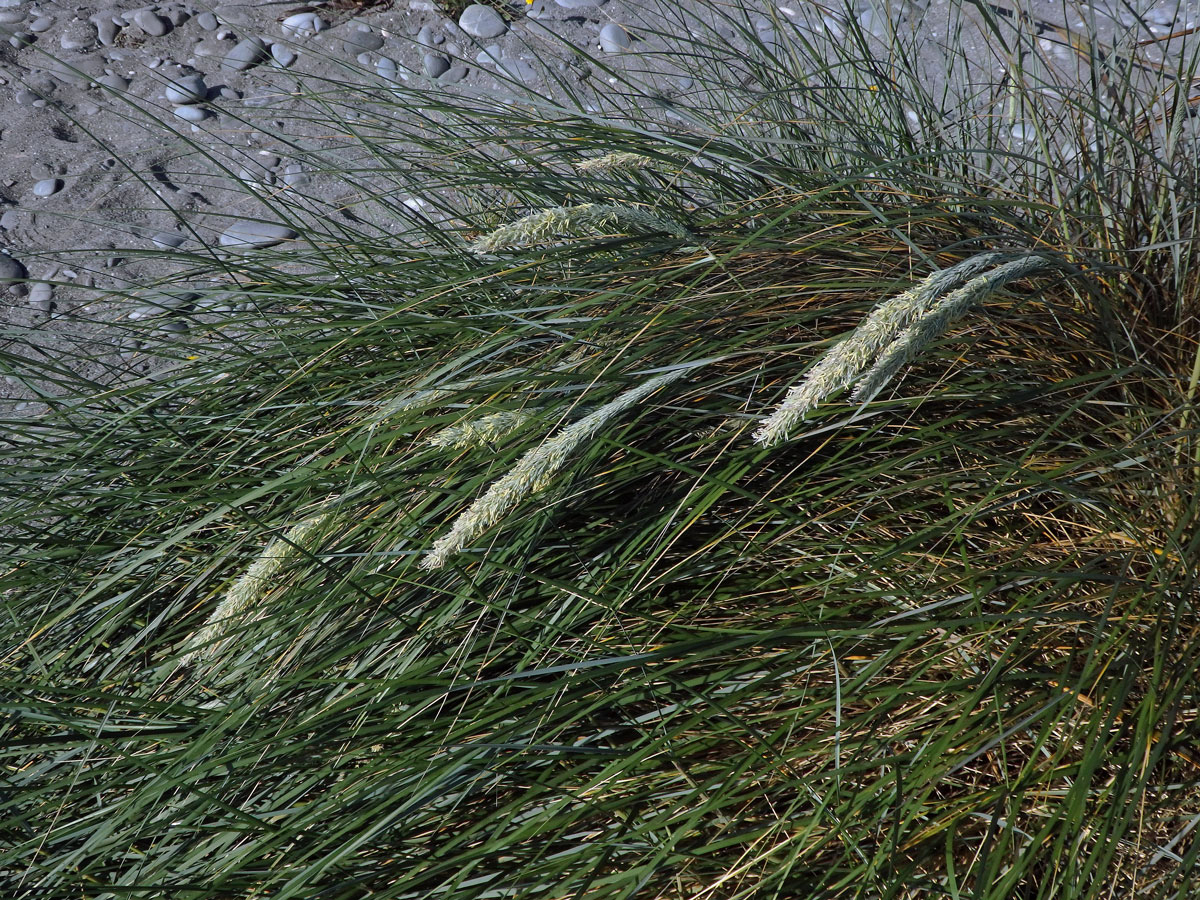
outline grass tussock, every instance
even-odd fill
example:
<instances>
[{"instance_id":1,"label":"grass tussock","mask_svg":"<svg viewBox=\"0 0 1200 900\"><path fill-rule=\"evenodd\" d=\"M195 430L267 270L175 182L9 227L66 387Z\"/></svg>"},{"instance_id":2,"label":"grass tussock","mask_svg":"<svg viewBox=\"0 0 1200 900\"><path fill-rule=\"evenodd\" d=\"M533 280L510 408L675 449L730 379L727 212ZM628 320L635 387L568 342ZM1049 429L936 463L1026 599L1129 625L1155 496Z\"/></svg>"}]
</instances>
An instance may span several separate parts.
<instances>
[{"instance_id":1,"label":"grass tussock","mask_svg":"<svg viewBox=\"0 0 1200 900\"><path fill-rule=\"evenodd\" d=\"M664 34L693 33L690 100L651 94L634 70L611 68L612 96L637 97L620 116L592 108L564 74L557 104L534 96L502 106L395 85L307 84L307 119L353 135L361 166L325 167L389 216L386 232L307 209L284 191L261 199L271 216L303 228L304 242L227 261L196 254L187 276L217 274L242 303L220 320L197 314L188 338L144 344L160 368L88 388L47 367L69 394L40 419L9 422L0 528L5 537L0 879L5 897L544 898L1190 898L1200 891L1197 559L1198 181L1187 94L1195 58L1158 73L1162 109L1135 106L1130 50L1092 56L1097 76L1046 100L1035 27L974 7L1009 57L1004 85L980 80L972 59L952 58L944 83L921 70L913 36L894 31L889 58L853 18L833 46L777 16L770 34L740 10L713 3L687 23L683 4L659 8ZM423 116L399 154L397 121ZM328 149L295 147L315 167ZM420 187L425 206L394 202Z\"/></svg>"}]
</instances>

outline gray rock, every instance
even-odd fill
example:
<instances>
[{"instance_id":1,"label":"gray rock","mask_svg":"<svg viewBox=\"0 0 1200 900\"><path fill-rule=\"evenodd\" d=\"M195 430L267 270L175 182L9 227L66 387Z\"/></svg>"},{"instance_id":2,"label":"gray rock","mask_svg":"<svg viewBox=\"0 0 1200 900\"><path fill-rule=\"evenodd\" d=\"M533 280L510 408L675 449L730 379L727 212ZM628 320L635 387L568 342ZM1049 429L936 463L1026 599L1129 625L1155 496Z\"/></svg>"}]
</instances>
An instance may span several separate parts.
<instances>
[{"instance_id":1,"label":"gray rock","mask_svg":"<svg viewBox=\"0 0 1200 900\"><path fill-rule=\"evenodd\" d=\"M323 20L316 12L301 12L286 17L281 23L283 34L288 37L299 38L305 38L313 36L328 27L328 23Z\"/></svg>"},{"instance_id":2,"label":"gray rock","mask_svg":"<svg viewBox=\"0 0 1200 900\"><path fill-rule=\"evenodd\" d=\"M280 66L285 68L290 66L297 60L297 54L282 43L274 43L271 47L271 54L275 62Z\"/></svg>"},{"instance_id":3,"label":"gray rock","mask_svg":"<svg viewBox=\"0 0 1200 900\"><path fill-rule=\"evenodd\" d=\"M125 91L129 88L130 82L122 76L111 73L96 78L95 83L115 91Z\"/></svg>"},{"instance_id":4,"label":"gray rock","mask_svg":"<svg viewBox=\"0 0 1200 900\"><path fill-rule=\"evenodd\" d=\"M8 40L9 44L16 49L23 49L35 43L37 39L35 35L29 32L22 31L13 33Z\"/></svg>"},{"instance_id":5,"label":"gray rock","mask_svg":"<svg viewBox=\"0 0 1200 900\"><path fill-rule=\"evenodd\" d=\"M375 64L376 73L378 77L391 81L395 81L399 80L398 69L396 62L388 57L380 57Z\"/></svg>"},{"instance_id":6,"label":"gray rock","mask_svg":"<svg viewBox=\"0 0 1200 900\"><path fill-rule=\"evenodd\" d=\"M223 69L234 71L244 71L266 60L269 55L262 40L255 37L251 37L242 40L227 53L221 63Z\"/></svg>"},{"instance_id":7,"label":"gray rock","mask_svg":"<svg viewBox=\"0 0 1200 900\"><path fill-rule=\"evenodd\" d=\"M505 33L509 28L499 13L490 7L479 4L473 4L465 9L458 21L459 27L467 34L480 39L488 39L497 37Z\"/></svg>"},{"instance_id":8,"label":"gray rock","mask_svg":"<svg viewBox=\"0 0 1200 900\"><path fill-rule=\"evenodd\" d=\"M59 39L61 48L69 51L89 49L97 43L97 27L92 23L76 19L67 25L61 34Z\"/></svg>"},{"instance_id":9,"label":"gray rock","mask_svg":"<svg viewBox=\"0 0 1200 900\"><path fill-rule=\"evenodd\" d=\"M119 30L111 15L99 14L89 20L96 27L98 41L105 46L111 46L114 42Z\"/></svg>"},{"instance_id":10,"label":"gray rock","mask_svg":"<svg viewBox=\"0 0 1200 900\"><path fill-rule=\"evenodd\" d=\"M185 239L183 235L172 232L156 232L151 239L156 248L167 250L171 250L176 249L184 243Z\"/></svg>"},{"instance_id":11,"label":"gray rock","mask_svg":"<svg viewBox=\"0 0 1200 900\"><path fill-rule=\"evenodd\" d=\"M444 75L451 67L450 61L443 55L429 52L424 54L422 62L425 72L429 77L437 79Z\"/></svg>"},{"instance_id":12,"label":"gray rock","mask_svg":"<svg viewBox=\"0 0 1200 900\"><path fill-rule=\"evenodd\" d=\"M133 22L148 35L154 37L166 36L174 27L170 20L148 9L140 9L133 16Z\"/></svg>"},{"instance_id":13,"label":"gray rock","mask_svg":"<svg viewBox=\"0 0 1200 900\"><path fill-rule=\"evenodd\" d=\"M8 286L15 282L24 280L28 277L28 273L24 265L17 260L4 253L0 253L0 286Z\"/></svg>"},{"instance_id":14,"label":"gray rock","mask_svg":"<svg viewBox=\"0 0 1200 900\"><path fill-rule=\"evenodd\" d=\"M178 27L186 23L191 17L191 12L182 6L178 5L171 5L161 10L161 14L171 22L174 27Z\"/></svg>"},{"instance_id":15,"label":"gray rock","mask_svg":"<svg viewBox=\"0 0 1200 900\"><path fill-rule=\"evenodd\" d=\"M476 62L482 66L498 66L501 61L501 49L499 44L490 44L478 53L476 57Z\"/></svg>"},{"instance_id":16,"label":"gray rock","mask_svg":"<svg viewBox=\"0 0 1200 900\"><path fill-rule=\"evenodd\" d=\"M298 237L298 233L291 229L277 224L252 220L242 220L228 227L220 236L218 240L220 246L235 249L256 249L269 247Z\"/></svg>"},{"instance_id":17,"label":"gray rock","mask_svg":"<svg viewBox=\"0 0 1200 900\"><path fill-rule=\"evenodd\" d=\"M196 123L206 120L210 115L209 111L202 107L191 105L177 106L174 111L174 115L179 118L189 122Z\"/></svg>"},{"instance_id":18,"label":"gray rock","mask_svg":"<svg viewBox=\"0 0 1200 900\"><path fill-rule=\"evenodd\" d=\"M145 304L130 312L127 318L131 320L136 320L166 313L185 313L191 310L201 295L197 292L189 291L163 291L149 293L145 298Z\"/></svg>"},{"instance_id":19,"label":"gray rock","mask_svg":"<svg viewBox=\"0 0 1200 900\"><path fill-rule=\"evenodd\" d=\"M55 23L52 18L44 16L39 16L28 25L28 30L36 34L41 34L51 29Z\"/></svg>"},{"instance_id":20,"label":"gray rock","mask_svg":"<svg viewBox=\"0 0 1200 900\"><path fill-rule=\"evenodd\" d=\"M298 163L290 163L284 170L282 177L282 182L290 187L298 187L306 185L311 181L310 177L305 172L302 165Z\"/></svg>"},{"instance_id":21,"label":"gray rock","mask_svg":"<svg viewBox=\"0 0 1200 900\"><path fill-rule=\"evenodd\" d=\"M415 37L416 44L422 47L431 48L435 46L438 39L444 40L443 36L435 34L433 27L427 24L422 26Z\"/></svg>"},{"instance_id":22,"label":"gray rock","mask_svg":"<svg viewBox=\"0 0 1200 900\"><path fill-rule=\"evenodd\" d=\"M37 181L32 189L35 196L43 198L51 196L61 191L64 185L63 180L56 178L48 178Z\"/></svg>"},{"instance_id":23,"label":"gray rock","mask_svg":"<svg viewBox=\"0 0 1200 900\"><path fill-rule=\"evenodd\" d=\"M163 322L158 326L160 331L170 334L182 334L187 332L189 328L188 323L175 319Z\"/></svg>"},{"instance_id":24,"label":"gray rock","mask_svg":"<svg viewBox=\"0 0 1200 900\"><path fill-rule=\"evenodd\" d=\"M178 105L188 105L202 102L207 99L208 88L202 75L197 74L182 76L173 80L166 86L164 93L167 102Z\"/></svg>"},{"instance_id":25,"label":"gray rock","mask_svg":"<svg viewBox=\"0 0 1200 900\"><path fill-rule=\"evenodd\" d=\"M600 6L605 0L555 0L560 7L571 9L582 9Z\"/></svg>"},{"instance_id":26,"label":"gray rock","mask_svg":"<svg viewBox=\"0 0 1200 900\"><path fill-rule=\"evenodd\" d=\"M196 16L195 20L198 26L205 31L214 31L219 27L219 23L215 15L209 11L205 11Z\"/></svg>"},{"instance_id":27,"label":"gray rock","mask_svg":"<svg viewBox=\"0 0 1200 900\"><path fill-rule=\"evenodd\" d=\"M464 79L468 73L468 69L465 65L459 64L453 66L448 70L438 79L440 83L449 85L458 83Z\"/></svg>"},{"instance_id":28,"label":"gray rock","mask_svg":"<svg viewBox=\"0 0 1200 900\"><path fill-rule=\"evenodd\" d=\"M606 53L613 54L622 52L630 47L632 43L629 33L620 25L613 23L609 23L602 28L599 35L599 41L600 49Z\"/></svg>"},{"instance_id":29,"label":"gray rock","mask_svg":"<svg viewBox=\"0 0 1200 900\"><path fill-rule=\"evenodd\" d=\"M53 286L44 282L40 282L31 286L28 297L29 304L39 311L45 313L49 313L53 307Z\"/></svg>"},{"instance_id":30,"label":"gray rock","mask_svg":"<svg viewBox=\"0 0 1200 900\"><path fill-rule=\"evenodd\" d=\"M343 45L346 52L352 54L377 51L384 45L384 39L380 34L365 27L361 27L356 29L349 31L343 40Z\"/></svg>"},{"instance_id":31,"label":"gray rock","mask_svg":"<svg viewBox=\"0 0 1200 900\"><path fill-rule=\"evenodd\" d=\"M8 209L0 217L0 228L8 230L16 228L20 223L20 213L14 209ZM0 254L0 270L3 266L3 261L8 258Z\"/></svg>"},{"instance_id":32,"label":"gray rock","mask_svg":"<svg viewBox=\"0 0 1200 900\"><path fill-rule=\"evenodd\" d=\"M0 26L20 23L24 20L25 14L21 9L4 9L0 11Z\"/></svg>"}]
</instances>

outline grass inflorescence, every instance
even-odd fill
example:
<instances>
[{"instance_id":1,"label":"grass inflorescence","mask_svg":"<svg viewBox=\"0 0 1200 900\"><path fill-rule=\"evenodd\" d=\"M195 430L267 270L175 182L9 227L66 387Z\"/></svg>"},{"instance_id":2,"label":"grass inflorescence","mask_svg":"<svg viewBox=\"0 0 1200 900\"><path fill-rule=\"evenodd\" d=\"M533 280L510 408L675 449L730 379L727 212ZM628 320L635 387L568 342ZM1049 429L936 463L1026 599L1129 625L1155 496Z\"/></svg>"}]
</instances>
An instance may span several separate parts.
<instances>
[{"instance_id":1,"label":"grass inflorescence","mask_svg":"<svg viewBox=\"0 0 1200 900\"><path fill-rule=\"evenodd\" d=\"M214 276L239 301L223 319L196 313L192 334L173 343L127 325L156 369L87 383L55 364L39 370L60 391L43 417L9 422L0 533L5 534L0 892L6 897L541 898L1193 898L1200 891L1197 559L1198 180L1188 94L1197 61L1186 54L1135 93L1135 46L1071 59L1095 72L1048 97L1036 23L971 5L1007 64L999 83L961 53L931 75L915 34L892 22L886 54L855 17L839 18L837 42L777 12L767 29L738 4L659 4L636 57L651 66L655 40L691 33L690 50L665 58L693 79L687 97L651 92L635 66L592 60L613 108L549 68L555 96L501 104L371 78L302 86L303 118L343 137L356 165L328 163L324 147L293 147L360 203L354 217L309 208L289 191L256 196L265 217L295 225L301 241L234 259L194 253L179 280ZM219 151L195 147L221 178L233 176Z\"/></svg>"}]
</instances>

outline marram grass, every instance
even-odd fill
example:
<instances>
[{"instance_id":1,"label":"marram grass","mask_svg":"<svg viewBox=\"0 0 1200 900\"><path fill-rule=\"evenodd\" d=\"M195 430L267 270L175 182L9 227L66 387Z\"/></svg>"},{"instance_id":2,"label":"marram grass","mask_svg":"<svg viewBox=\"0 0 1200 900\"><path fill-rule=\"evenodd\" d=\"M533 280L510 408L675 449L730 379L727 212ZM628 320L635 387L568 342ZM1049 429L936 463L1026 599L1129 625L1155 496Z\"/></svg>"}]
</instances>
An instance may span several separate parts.
<instances>
[{"instance_id":1,"label":"marram grass","mask_svg":"<svg viewBox=\"0 0 1200 900\"><path fill-rule=\"evenodd\" d=\"M691 240L695 238L686 228L668 218L641 207L623 203L586 203L572 206L561 206L541 210L492 231L472 243L471 248L474 252L487 253L542 244L555 240L613 231L660 232Z\"/></svg>"},{"instance_id":2,"label":"marram grass","mask_svg":"<svg viewBox=\"0 0 1200 900\"><path fill-rule=\"evenodd\" d=\"M929 30L899 22L878 45L847 15L843 42L821 44L825 9L700 2L654 8L635 54L589 60L590 73L547 71L562 102L501 103L442 95L431 84L293 84L320 142L294 148L344 191L316 215L295 192L246 193L244 213L293 222L314 239L278 254L253 252L224 267L180 250L184 282L241 294L255 312L189 319L192 331L165 345L149 320L129 324L162 372L117 372L103 390L70 373L70 350L45 363L15 342L0 348L6 372L46 377L65 397L42 420L10 419L0 489L0 896L7 900L312 900L1113 900L1192 900L1200 895L1200 603L1200 434L1196 433L1198 166L1187 101L1195 61L1153 93L1182 98L1160 129L1122 88L1122 65L1147 51L1135 43L1079 57L1091 77L1046 105L1042 24L972 3L1007 74L999 86L987 61L960 59L962 96L939 96L923 76ZM494 256L469 250L502 210L571 210L588 203L643 210L699 233L711 254L682 258L672 229L618 223L553 232ZM751 435L810 367L838 390L872 391L918 360L897 397L864 403L850 420L787 428L788 439L764 449ZM173 135L199 164L288 124L286 109L234 106L216 120L245 122L234 137ZM438 433L496 409L533 410L537 420L484 444L435 446ZM687 95L651 94L636 68L656 61L654 39L692 33L694 51L661 60L695 80ZM672 163L670 178L573 165L606 147ZM984 306L967 341L936 341L957 315ZM458 550L444 542L489 495L495 503ZM332 135L352 157L327 158ZM425 214L395 198L422 196Z\"/></svg>"},{"instance_id":3,"label":"marram grass","mask_svg":"<svg viewBox=\"0 0 1200 900\"><path fill-rule=\"evenodd\" d=\"M542 490L554 481L554 477L582 447L592 440L609 421L661 388L683 377L694 366L685 366L656 376L632 388L575 422L526 453L511 470L489 487L486 492L455 520L448 532L437 540L421 562L421 567L428 570L441 568L451 556L460 552L527 497Z\"/></svg>"},{"instance_id":4,"label":"marram grass","mask_svg":"<svg viewBox=\"0 0 1200 900\"><path fill-rule=\"evenodd\" d=\"M870 400L951 323L984 298L1010 281L1048 267L1046 259L1033 256L998 265L1005 255L986 252L930 275L918 285L878 305L854 331L826 353L813 365L805 379L789 389L781 405L761 422L754 436L756 443L769 448L787 439L802 419L823 401L859 381L853 399Z\"/></svg>"},{"instance_id":5,"label":"marram grass","mask_svg":"<svg viewBox=\"0 0 1200 900\"><path fill-rule=\"evenodd\" d=\"M268 592L277 587L290 564L315 552L314 540L328 526L333 512L322 512L292 526L282 536L271 539L256 559L234 583L210 615L205 625L190 636L181 649L180 666L192 666L218 657L228 645L231 635L244 623L247 615L260 614Z\"/></svg>"}]
</instances>

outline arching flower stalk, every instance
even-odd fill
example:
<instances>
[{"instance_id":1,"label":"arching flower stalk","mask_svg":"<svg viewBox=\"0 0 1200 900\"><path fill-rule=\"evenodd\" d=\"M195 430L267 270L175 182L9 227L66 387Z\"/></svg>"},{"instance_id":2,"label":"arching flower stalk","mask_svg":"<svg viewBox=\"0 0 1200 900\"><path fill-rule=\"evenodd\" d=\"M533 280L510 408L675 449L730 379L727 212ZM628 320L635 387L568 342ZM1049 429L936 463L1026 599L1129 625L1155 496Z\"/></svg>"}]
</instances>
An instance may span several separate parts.
<instances>
[{"instance_id":1,"label":"arching flower stalk","mask_svg":"<svg viewBox=\"0 0 1200 900\"><path fill-rule=\"evenodd\" d=\"M591 441L606 423L660 388L679 379L694 367L682 367L659 375L629 390L570 425L525 454L509 472L493 483L489 489L455 520L449 532L437 540L419 565L428 570L441 568L449 558L463 549L501 519L521 501L548 486L556 475L577 451Z\"/></svg>"},{"instance_id":2,"label":"arching flower stalk","mask_svg":"<svg viewBox=\"0 0 1200 900\"><path fill-rule=\"evenodd\" d=\"M1011 280L1050 266L1048 259L1031 256L997 266L1005 254L991 252L978 255L927 277L920 284L878 305L852 333L823 355L799 384L793 386L773 414L762 420L753 438L761 446L770 447L784 441L804 417L822 401L855 383L867 372L867 379L855 392L854 399L871 399L904 365L976 303Z\"/></svg>"}]
</instances>

